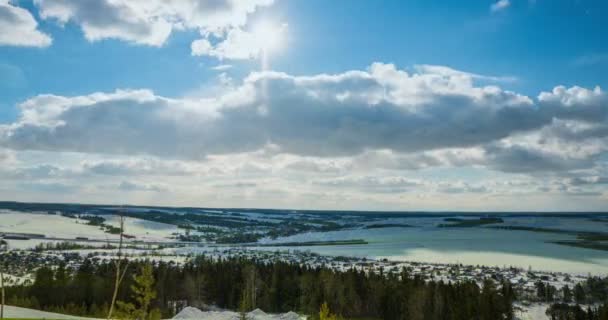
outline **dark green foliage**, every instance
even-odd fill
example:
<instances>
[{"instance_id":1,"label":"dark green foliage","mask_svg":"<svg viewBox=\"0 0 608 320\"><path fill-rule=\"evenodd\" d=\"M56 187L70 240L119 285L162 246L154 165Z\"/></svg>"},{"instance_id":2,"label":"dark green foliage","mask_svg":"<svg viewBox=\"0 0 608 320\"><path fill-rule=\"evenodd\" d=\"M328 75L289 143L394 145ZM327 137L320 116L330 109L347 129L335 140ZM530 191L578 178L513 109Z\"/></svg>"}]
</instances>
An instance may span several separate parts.
<instances>
[{"instance_id":1,"label":"dark green foliage","mask_svg":"<svg viewBox=\"0 0 608 320\"><path fill-rule=\"evenodd\" d=\"M451 218L447 218L443 220L452 223L446 224L439 224L438 227L443 228L453 228L451 227L458 228L473 227L482 226L488 224L495 224L504 222L502 218L488 217L481 217L478 219L469 219Z\"/></svg>"},{"instance_id":2,"label":"dark green foliage","mask_svg":"<svg viewBox=\"0 0 608 320\"><path fill-rule=\"evenodd\" d=\"M117 247L107 244L102 246L98 246L84 245L79 243L64 241L66 242L54 242L40 243L35 246L33 250L37 252L50 251L59 251L72 250L93 249L114 249Z\"/></svg>"},{"instance_id":3,"label":"dark green foliage","mask_svg":"<svg viewBox=\"0 0 608 320\"><path fill-rule=\"evenodd\" d=\"M88 225L97 226L102 226L105 221L105 218L95 215L80 215L79 218L85 220L86 220Z\"/></svg>"},{"instance_id":4,"label":"dark green foliage","mask_svg":"<svg viewBox=\"0 0 608 320\"><path fill-rule=\"evenodd\" d=\"M605 305L597 307L588 307L585 309L578 305L570 305L563 303L559 303L557 304L553 304L551 307L547 309L546 314L553 320L608 320L608 307Z\"/></svg>"},{"instance_id":5,"label":"dark green foliage","mask_svg":"<svg viewBox=\"0 0 608 320\"><path fill-rule=\"evenodd\" d=\"M151 301L150 309L159 308L164 318L170 317L188 305L198 306L212 304L222 308L237 310L260 308L267 312L285 312L291 310L316 317L322 304L326 302L331 312L346 318L404 319L484 320L511 319L514 294L508 283L497 285L488 279L481 288L474 282L453 283L429 282L417 277L412 279L404 269L401 273L377 274L354 270L339 272L323 267L310 267L291 264L284 262L263 263L237 258L232 258L215 261L201 256L182 266L171 263L158 263L152 267L156 297ZM8 290L10 304L78 315L100 316L108 306L112 293L113 268L111 264L86 260L75 270L70 271L63 267L53 270L42 266L36 273L34 285L13 287ZM127 289L135 285L133 275L146 262L131 262L117 300L138 305Z\"/></svg>"}]
</instances>

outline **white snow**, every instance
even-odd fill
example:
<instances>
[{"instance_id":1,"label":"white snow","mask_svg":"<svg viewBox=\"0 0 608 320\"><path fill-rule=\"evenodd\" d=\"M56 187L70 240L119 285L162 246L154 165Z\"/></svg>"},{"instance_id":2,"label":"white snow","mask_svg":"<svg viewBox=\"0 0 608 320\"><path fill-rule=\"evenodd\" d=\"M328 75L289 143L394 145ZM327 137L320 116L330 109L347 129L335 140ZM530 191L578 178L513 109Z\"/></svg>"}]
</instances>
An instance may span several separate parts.
<instances>
[{"instance_id":1,"label":"white snow","mask_svg":"<svg viewBox=\"0 0 608 320\"><path fill-rule=\"evenodd\" d=\"M139 240L152 241L165 241L169 240L173 233L177 232L182 233L184 232L174 225L134 218L126 217L125 220L125 233L134 236ZM119 227L120 224L118 216L113 215L111 216L102 216L106 219L105 223L112 226Z\"/></svg>"},{"instance_id":2,"label":"white snow","mask_svg":"<svg viewBox=\"0 0 608 320\"><path fill-rule=\"evenodd\" d=\"M21 277L15 276L8 274L4 274L4 286L7 287L15 286L20 285L26 282L27 281L33 281L32 276L27 276Z\"/></svg>"},{"instance_id":3,"label":"white snow","mask_svg":"<svg viewBox=\"0 0 608 320\"><path fill-rule=\"evenodd\" d=\"M91 320L94 318L88 318L72 316L54 313L47 312L31 309L23 308L12 306L4 306L4 314L5 318L24 319L60 319L83 320Z\"/></svg>"},{"instance_id":4,"label":"white snow","mask_svg":"<svg viewBox=\"0 0 608 320\"><path fill-rule=\"evenodd\" d=\"M85 221L66 217L59 215L55 215L43 213L27 213L4 210L0 210L0 232L15 233L22 233L39 234L51 237L74 239L77 237L83 237L100 239L115 238L116 236L107 234L98 227L85 224Z\"/></svg>"},{"instance_id":5,"label":"white snow","mask_svg":"<svg viewBox=\"0 0 608 320\"><path fill-rule=\"evenodd\" d=\"M550 304L544 304L533 304L528 306L524 306L516 305L524 310L516 312L516 320L549 320L549 318L545 313Z\"/></svg>"},{"instance_id":6,"label":"white snow","mask_svg":"<svg viewBox=\"0 0 608 320\"><path fill-rule=\"evenodd\" d=\"M202 311L196 308L190 307L187 307L171 319L212 320L237 320L242 317L239 313L231 311ZM256 309L246 314L246 319L253 320L295 320L306 319L306 317L293 312L289 312L284 314L268 314L259 309Z\"/></svg>"}]
</instances>

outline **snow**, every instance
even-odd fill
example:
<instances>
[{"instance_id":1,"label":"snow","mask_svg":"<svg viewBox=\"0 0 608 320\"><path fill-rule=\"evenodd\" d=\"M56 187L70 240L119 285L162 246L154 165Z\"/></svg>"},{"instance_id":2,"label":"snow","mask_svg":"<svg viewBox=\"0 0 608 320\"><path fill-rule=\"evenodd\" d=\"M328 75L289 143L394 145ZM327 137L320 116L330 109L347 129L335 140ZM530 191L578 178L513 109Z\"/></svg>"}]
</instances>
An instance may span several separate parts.
<instances>
[{"instance_id":1,"label":"snow","mask_svg":"<svg viewBox=\"0 0 608 320\"><path fill-rule=\"evenodd\" d=\"M7 287L15 286L20 285L26 282L27 281L33 281L32 277L30 276L21 277L15 276L8 274L4 274L4 286Z\"/></svg>"},{"instance_id":2,"label":"snow","mask_svg":"<svg viewBox=\"0 0 608 320\"><path fill-rule=\"evenodd\" d=\"M139 240L150 241L165 241L169 240L174 232L184 233L177 226L173 225L129 217L125 217L125 233L134 236ZM105 223L116 227L120 227L119 217L114 215L110 216L102 216L106 219Z\"/></svg>"},{"instance_id":3,"label":"snow","mask_svg":"<svg viewBox=\"0 0 608 320\"><path fill-rule=\"evenodd\" d=\"M186 307L171 319L198 319L204 316L204 312L196 308L192 307Z\"/></svg>"},{"instance_id":4,"label":"snow","mask_svg":"<svg viewBox=\"0 0 608 320\"><path fill-rule=\"evenodd\" d=\"M5 318L24 319L60 319L83 320L91 320L94 318L87 318L81 317L71 316L60 314L47 312L31 309L17 307L11 306L5 306L4 310L4 314Z\"/></svg>"},{"instance_id":5,"label":"snow","mask_svg":"<svg viewBox=\"0 0 608 320\"><path fill-rule=\"evenodd\" d=\"M25 233L45 235L51 237L74 239L80 237L103 239L115 237L106 233L98 227L85 224L85 221L62 216L43 213L29 213L17 212L6 210L0 210L0 232L15 233Z\"/></svg>"},{"instance_id":6,"label":"snow","mask_svg":"<svg viewBox=\"0 0 608 320\"><path fill-rule=\"evenodd\" d=\"M242 317L239 313L231 311L202 311L196 308L190 307L185 307L182 311L172 318L173 319L220 320L237 320ZM253 320L295 320L306 319L306 317L296 314L298 313L290 312L283 314L268 314L259 309L256 309L246 314L246 319Z\"/></svg>"},{"instance_id":7,"label":"snow","mask_svg":"<svg viewBox=\"0 0 608 320\"><path fill-rule=\"evenodd\" d=\"M110 239L115 240L119 237L116 235L105 233L100 227L88 225L87 221L58 215L43 213L32 213L18 212L7 210L0 210L0 232L13 233L23 233L44 235L49 238L55 238L72 240L76 241L77 236L94 240L105 240ZM135 236L137 240L151 241L156 242L171 241L172 233L179 232L178 226L173 225L149 221L133 218L125 218L125 233ZM9 247L15 249L25 249L32 248L38 244L44 242L55 242L54 240L36 239L26 240L9 240ZM118 216L103 216L108 220L104 223L115 226L119 226ZM88 246L103 245L104 243L87 242ZM58 243L64 240L57 240Z\"/></svg>"},{"instance_id":8,"label":"snow","mask_svg":"<svg viewBox=\"0 0 608 320\"><path fill-rule=\"evenodd\" d=\"M550 304L533 304L529 306L519 306L523 311L516 313L516 320L549 320L549 318L545 313Z\"/></svg>"}]
</instances>

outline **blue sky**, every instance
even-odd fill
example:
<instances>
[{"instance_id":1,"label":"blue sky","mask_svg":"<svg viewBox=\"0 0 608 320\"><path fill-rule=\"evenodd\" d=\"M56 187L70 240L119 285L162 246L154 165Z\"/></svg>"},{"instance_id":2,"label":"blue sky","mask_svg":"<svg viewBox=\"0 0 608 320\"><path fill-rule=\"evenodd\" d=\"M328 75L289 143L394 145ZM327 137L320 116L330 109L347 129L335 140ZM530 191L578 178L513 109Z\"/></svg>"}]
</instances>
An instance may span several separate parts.
<instances>
[{"instance_id":1,"label":"blue sky","mask_svg":"<svg viewBox=\"0 0 608 320\"><path fill-rule=\"evenodd\" d=\"M308 206L343 209L343 199L358 199L371 209L483 209L482 201L494 209L557 209L565 202L568 210L606 210L607 97L603 89L608 87L608 4L602 1L567 0L437 1L196 1L142 2L124 0L111 4L102 0L96 8L78 1L0 1L0 66L0 161L5 161L5 181L20 181L3 186L8 201L13 195L22 200L75 199L66 194L47 190L69 190L85 201L102 201L119 193L123 202L157 202L161 193L172 199L166 204L276 206L258 199L269 193L291 192L276 207ZM161 170L177 166L205 181L205 187ZM87 172L98 165L128 174L124 176ZM458 197L441 205L432 198L457 190ZM535 194L528 208L514 202L519 194ZM147 114L150 110L175 117L170 124ZM311 124L290 127L285 121L310 120ZM317 191L324 195L317 204L306 198ZM361 103L379 107L375 112L359 108ZM299 92L313 93L320 100L310 101ZM126 184L142 186L139 190L120 190ZM259 25L271 26L264 35L255 30ZM239 117L232 114L233 105L244 108ZM142 164L151 172L131 173ZM246 92L263 100L249 102ZM513 187L500 185L500 181L513 181ZM227 198L213 198L219 189ZM58 101L43 99L45 94L53 95ZM191 185L184 191L173 185ZM388 96L377 99L378 89ZM259 168L239 168L255 163ZM267 64L263 67L262 55L267 55Z\"/></svg>"}]
</instances>

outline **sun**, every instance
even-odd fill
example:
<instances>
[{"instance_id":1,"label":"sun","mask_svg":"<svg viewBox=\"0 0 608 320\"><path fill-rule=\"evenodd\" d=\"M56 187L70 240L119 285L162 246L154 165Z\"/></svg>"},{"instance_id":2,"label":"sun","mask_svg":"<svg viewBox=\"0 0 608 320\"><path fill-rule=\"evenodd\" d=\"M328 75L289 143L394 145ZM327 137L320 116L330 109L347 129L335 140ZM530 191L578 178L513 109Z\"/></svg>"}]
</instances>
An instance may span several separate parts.
<instances>
[{"instance_id":1,"label":"sun","mask_svg":"<svg viewBox=\"0 0 608 320\"><path fill-rule=\"evenodd\" d=\"M285 39L284 35L286 27L286 24L276 24L268 21L264 21L259 23L254 26L252 32L254 36L256 42L260 49L265 55L274 52L279 51L283 47Z\"/></svg>"}]
</instances>

